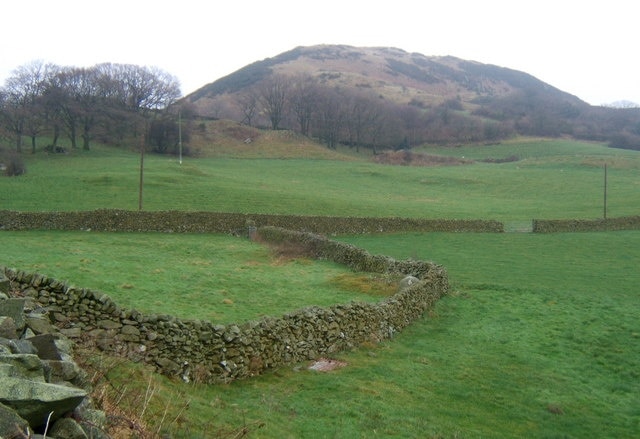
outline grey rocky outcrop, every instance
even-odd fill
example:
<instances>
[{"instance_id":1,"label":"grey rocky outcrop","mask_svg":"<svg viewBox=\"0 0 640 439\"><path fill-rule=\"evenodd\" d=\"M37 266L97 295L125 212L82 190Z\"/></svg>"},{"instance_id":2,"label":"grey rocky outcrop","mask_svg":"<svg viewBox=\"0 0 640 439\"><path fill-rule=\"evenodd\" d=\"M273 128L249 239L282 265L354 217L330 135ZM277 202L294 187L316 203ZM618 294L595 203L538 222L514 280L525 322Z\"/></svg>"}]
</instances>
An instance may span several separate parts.
<instances>
[{"instance_id":1,"label":"grey rocky outcrop","mask_svg":"<svg viewBox=\"0 0 640 439\"><path fill-rule=\"evenodd\" d=\"M98 417L91 407L86 374L73 360L70 341L52 325L47 311L30 298L9 298L10 282L0 273L0 438L23 437L36 437L35 433L43 433L46 428L48 438L109 438L101 429L106 423L104 414ZM103 419L102 425L96 426L95 419ZM82 422L86 418L91 418L90 422Z\"/></svg>"}]
</instances>

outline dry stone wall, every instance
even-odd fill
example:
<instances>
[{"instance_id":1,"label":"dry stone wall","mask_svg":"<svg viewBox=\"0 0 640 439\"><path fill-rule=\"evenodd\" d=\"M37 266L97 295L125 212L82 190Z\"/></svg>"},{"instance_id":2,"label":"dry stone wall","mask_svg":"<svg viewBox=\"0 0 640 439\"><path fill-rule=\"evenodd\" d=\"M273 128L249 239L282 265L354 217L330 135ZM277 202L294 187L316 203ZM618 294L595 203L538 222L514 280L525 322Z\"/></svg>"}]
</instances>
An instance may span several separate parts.
<instances>
[{"instance_id":1,"label":"dry stone wall","mask_svg":"<svg viewBox=\"0 0 640 439\"><path fill-rule=\"evenodd\" d=\"M267 369L317 358L355 347L365 342L376 342L389 338L419 317L449 290L447 271L437 264L423 261L399 261L383 256L370 255L366 251L313 234L266 227L257 230L262 239L272 242L291 240L307 245L316 257L333 260L361 271L380 272L413 276L417 281L407 283L394 295L377 303L351 303L325 307L307 307L282 316L235 324L222 325L207 321L184 320L168 315L146 315L134 310L123 310L104 293L76 287L42 275L4 268L4 273L11 283L11 288L36 300L67 337L94 344L99 349L151 364L164 374L202 382L224 382L256 375Z\"/></svg>"},{"instance_id":2,"label":"dry stone wall","mask_svg":"<svg viewBox=\"0 0 640 439\"><path fill-rule=\"evenodd\" d=\"M0 229L9 230L81 230L131 232L149 232L232 233L246 233L247 223L258 227L271 226L322 234L349 234L410 231L439 232L504 232L504 227L502 223L490 220L458 220L411 218L380 218L312 216L201 212L169 211L134 211L102 209L93 211L63 212L34 212L0 211Z\"/></svg>"},{"instance_id":3,"label":"dry stone wall","mask_svg":"<svg viewBox=\"0 0 640 439\"><path fill-rule=\"evenodd\" d=\"M534 233L550 233L573 232L617 231L624 230L640 230L640 216L632 216L628 217L610 218L605 219L581 220L570 219L560 220L540 220L534 219L532 223Z\"/></svg>"}]
</instances>

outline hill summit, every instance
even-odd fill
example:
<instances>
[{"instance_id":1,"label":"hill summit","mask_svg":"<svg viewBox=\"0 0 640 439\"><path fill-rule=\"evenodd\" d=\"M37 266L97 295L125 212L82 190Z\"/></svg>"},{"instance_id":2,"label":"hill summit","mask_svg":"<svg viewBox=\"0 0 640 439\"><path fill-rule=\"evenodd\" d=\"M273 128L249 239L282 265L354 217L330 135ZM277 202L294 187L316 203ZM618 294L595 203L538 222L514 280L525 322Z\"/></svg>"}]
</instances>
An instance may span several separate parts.
<instances>
[{"instance_id":1,"label":"hill summit","mask_svg":"<svg viewBox=\"0 0 640 439\"><path fill-rule=\"evenodd\" d=\"M356 128L347 120L354 117L357 105L375 109L377 126L384 122L395 127L395 134L389 135L387 125L384 142L378 134L378 142L395 146L421 142L452 143L495 140L517 134L552 136L566 135L595 140L610 140L614 128L611 124L612 108L593 107L576 97L521 71L448 56L428 56L388 47L355 47L343 45L319 45L300 47L248 65L225 77L206 85L184 98L199 116L232 119L250 124L292 129L323 138L321 124L329 119L342 121L335 134L340 142L354 142ZM639 136L626 122L640 120L637 109L625 114L624 131L632 137ZM273 119L273 100L282 97L277 124ZM376 143L371 132L369 138L361 141L367 144ZM302 106L307 113L301 122ZM328 105L333 107L329 116Z\"/></svg>"}]
</instances>

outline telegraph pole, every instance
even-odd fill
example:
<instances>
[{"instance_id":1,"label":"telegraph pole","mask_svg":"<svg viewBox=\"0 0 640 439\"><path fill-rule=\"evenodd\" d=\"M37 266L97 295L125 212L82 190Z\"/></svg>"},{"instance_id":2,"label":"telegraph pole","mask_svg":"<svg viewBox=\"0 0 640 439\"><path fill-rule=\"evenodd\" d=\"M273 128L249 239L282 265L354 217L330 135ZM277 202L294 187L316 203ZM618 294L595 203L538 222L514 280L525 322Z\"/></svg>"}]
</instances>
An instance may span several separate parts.
<instances>
[{"instance_id":1,"label":"telegraph pole","mask_svg":"<svg viewBox=\"0 0 640 439\"><path fill-rule=\"evenodd\" d=\"M182 139L181 120L181 112L179 109L178 117L179 145L179 163L181 166L182 162Z\"/></svg>"},{"instance_id":2,"label":"telegraph pole","mask_svg":"<svg viewBox=\"0 0 640 439\"><path fill-rule=\"evenodd\" d=\"M607 165L605 162L604 167L604 208L603 206L604 212L604 218L606 221L607 217Z\"/></svg>"},{"instance_id":3,"label":"telegraph pole","mask_svg":"<svg viewBox=\"0 0 640 439\"><path fill-rule=\"evenodd\" d=\"M140 147L140 167L139 190L139 197L138 210L142 212L143 206L143 192L144 170L144 159L145 139L147 127L146 122L144 131L141 136Z\"/></svg>"}]
</instances>

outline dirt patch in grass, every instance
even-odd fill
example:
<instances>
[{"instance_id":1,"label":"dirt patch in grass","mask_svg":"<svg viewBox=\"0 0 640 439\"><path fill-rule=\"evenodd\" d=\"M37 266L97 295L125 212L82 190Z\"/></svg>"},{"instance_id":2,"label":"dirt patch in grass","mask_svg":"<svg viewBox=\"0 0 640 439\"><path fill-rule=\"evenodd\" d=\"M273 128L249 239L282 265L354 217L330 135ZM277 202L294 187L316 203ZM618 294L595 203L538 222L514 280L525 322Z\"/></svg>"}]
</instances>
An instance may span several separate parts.
<instances>
[{"instance_id":1,"label":"dirt patch in grass","mask_svg":"<svg viewBox=\"0 0 640 439\"><path fill-rule=\"evenodd\" d=\"M384 297L391 296L397 292L399 279L389 276L373 276L369 274L349 273L345 273L336 276L329 281L339 289L375 296Z\"/></svg>"}]
</instances>

